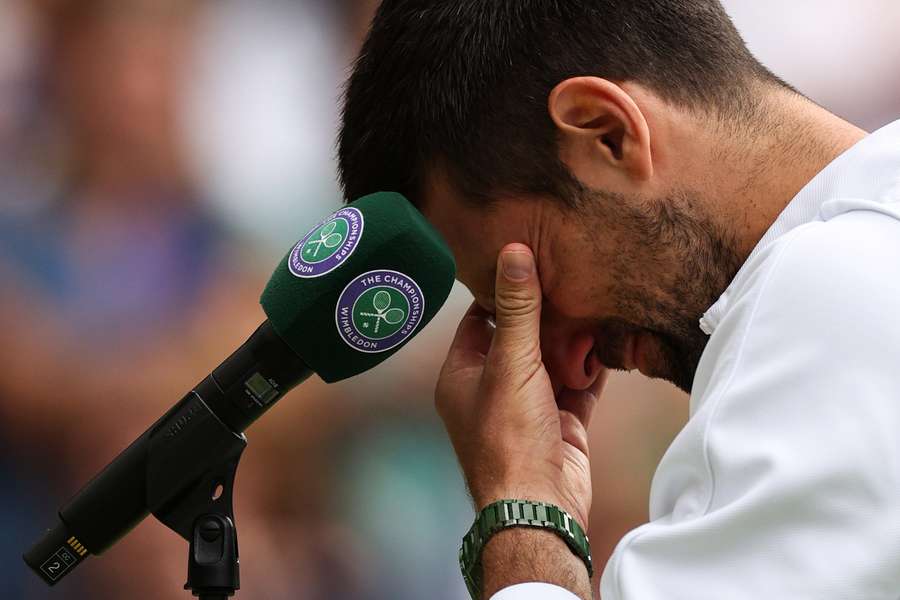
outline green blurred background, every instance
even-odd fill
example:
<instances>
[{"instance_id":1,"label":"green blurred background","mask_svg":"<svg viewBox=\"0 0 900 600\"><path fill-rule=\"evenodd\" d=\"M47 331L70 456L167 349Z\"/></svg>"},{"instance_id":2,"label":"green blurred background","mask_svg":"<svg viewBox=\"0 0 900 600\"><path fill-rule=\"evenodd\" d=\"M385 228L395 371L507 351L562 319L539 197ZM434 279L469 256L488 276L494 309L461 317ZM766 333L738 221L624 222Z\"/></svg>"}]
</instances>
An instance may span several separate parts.
<instances>
[{"instance_id":1,"label":"green blurred background","mask_svg":"<svg viewBox=\"0 0 900 600\"><path fill-rule=\"evenodd\" d=\"M61 503L251 333L263 317L256 298L276 261L309 227L340 204L332 155L342 84L377 2L344 0L0 0L0 365L0 561L0 597L8 600L56 598L133 599L185 598L186 543L150 518L104 556L93 558L52 592L27 572L18 555L50 524ZM337 386L311 381L294 392L253 428L237 481L236 510L240 534L242 599L460 600L467 597L455 563L458 543L473 516L452 451L432 408L432 389L452 332L471 298L460 287L431 327L380 369ZM874 129L900 113L900 4L892 0L729 0L726 4L754 50L772 69L814 99L863 127ZM687 398L668 385L617 374L603 398L592 429L595 498L591 532L596 564L601 568L620 536L647 518L647 496L654 467L687 417Z\"/></svg>"}]
</instances>

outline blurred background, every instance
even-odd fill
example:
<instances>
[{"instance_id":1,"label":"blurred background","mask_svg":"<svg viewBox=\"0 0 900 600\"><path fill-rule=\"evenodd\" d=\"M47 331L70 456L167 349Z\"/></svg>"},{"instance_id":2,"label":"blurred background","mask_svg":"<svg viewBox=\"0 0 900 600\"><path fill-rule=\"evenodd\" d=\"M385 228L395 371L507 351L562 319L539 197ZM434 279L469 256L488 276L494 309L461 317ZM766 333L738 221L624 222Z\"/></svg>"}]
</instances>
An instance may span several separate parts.
<instances>
[{"instance_id":1,"label":"blurred background","mask_svg":"<svg viewBox=\"0 0 900 600\"><path fill-rule=\"evenodd\" d=\"M18 556L53 521L57 507L245 339L262 319L257 296L278 258L313 224L340 204L332 152L342 85L377 1L372 0L0 0L0 365L0 532L0 594L5 599L83 598L184 599L187 544L150 518L104 556L93 558L51 593L25 567ZM249 431L250 443L237 477L236 512L240 533L242 597L258 599L459 600L467 596L457 569L457 547L473 516L450 446L432 409L432 389L452 332L471 298L459 288L434 324L394 358L370 374L333 387L308 381ZM755 53L778 74L829 109L870 131L900 116L900 4L893 0L730 0L725 2ZM619 538L647 518L647 497L654 468L687 416L687 398L670 386L619 374L608 388L592 427L595 496L591 535L596 563L601 568Z\"/></svg>"}]
</instances>

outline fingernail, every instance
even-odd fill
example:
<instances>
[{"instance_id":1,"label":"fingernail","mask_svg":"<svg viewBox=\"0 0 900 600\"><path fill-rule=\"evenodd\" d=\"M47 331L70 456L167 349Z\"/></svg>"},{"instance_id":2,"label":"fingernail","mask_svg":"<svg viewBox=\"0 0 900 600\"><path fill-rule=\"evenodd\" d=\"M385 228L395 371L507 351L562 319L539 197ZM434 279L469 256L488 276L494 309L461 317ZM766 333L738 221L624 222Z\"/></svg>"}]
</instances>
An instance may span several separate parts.
<instances>
[{"instance_id":1,"label":"fingernail","mask_svg":"<svg viewBox=\"0 0 900 600\"><path fill-rule=\"evenodd\" d=\"M503 272L506 278L512 281L523 281L528 279L533 272L534 266L533 258L530 253L513 251L515 252L507 252L502 255L502 259Z\"/></svg>"}]
</instances>

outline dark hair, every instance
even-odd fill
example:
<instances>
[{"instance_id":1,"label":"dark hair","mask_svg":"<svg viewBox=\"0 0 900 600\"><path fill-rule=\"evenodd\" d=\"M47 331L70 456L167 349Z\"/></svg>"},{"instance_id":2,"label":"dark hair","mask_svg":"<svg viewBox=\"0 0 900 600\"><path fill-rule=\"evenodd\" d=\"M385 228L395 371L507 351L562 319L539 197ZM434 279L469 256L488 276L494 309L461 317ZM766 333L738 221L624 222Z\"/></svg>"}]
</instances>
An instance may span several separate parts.
<instances>
[{"instance_id":1,"label":"dark hair","mask_svg":"<svg viewBox=\"0 0 900 600\"><path fill-rule=\"evenodd\" d=\"M718 0L385 0L378 10L347 86L338 148L341 182L348 201L375 191L389 190L404 193L415 202L429 168L443 168L456 188L469 198L485 198L497 193L547 194L564 199L570 194L573 178L559 159L555 129L547 110L548 95L558 83L574 76L593 75L619 82L641 82L669 103L723 117L746 117L754 81L780 82L753 57Z\"/></svg>"}]
</instances>

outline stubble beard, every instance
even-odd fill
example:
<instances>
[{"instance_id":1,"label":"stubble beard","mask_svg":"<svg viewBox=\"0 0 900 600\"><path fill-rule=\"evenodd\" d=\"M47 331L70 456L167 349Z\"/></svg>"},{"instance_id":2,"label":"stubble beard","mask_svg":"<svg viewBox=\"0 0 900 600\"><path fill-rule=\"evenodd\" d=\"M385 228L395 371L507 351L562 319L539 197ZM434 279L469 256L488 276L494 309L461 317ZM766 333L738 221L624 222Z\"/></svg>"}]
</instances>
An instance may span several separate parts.
<instances>
[{"instance_id":1,"label":"stubble beard","mask_svg":"<svg viewBox=\"0 0 900 600\"><path fill-rule=\"evenodd\" d=\"M697 192L682 191L663 198L639 200L589 190L590 198L582 206L603 208L585 209L600 213L593 218L600 231L610 231L610 236L593 236L598 256L604 257L613 282L605 293L613 299L618 317L602 320L598 325L601 336L611 343L597 350L600 361L614 367L621 362L624 342L628 335L641 332L652 336L645 374L669 381L687 393L691 392L699 363L709 338L699 327L700 317L724 292L743 262L737 250L736 234L701 211L701 197ZM614 238L616 247L611 252L609 240Z\"/></svg>"}]
</instances>

